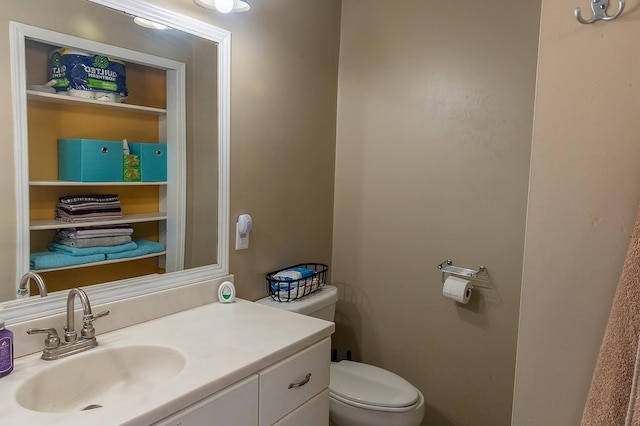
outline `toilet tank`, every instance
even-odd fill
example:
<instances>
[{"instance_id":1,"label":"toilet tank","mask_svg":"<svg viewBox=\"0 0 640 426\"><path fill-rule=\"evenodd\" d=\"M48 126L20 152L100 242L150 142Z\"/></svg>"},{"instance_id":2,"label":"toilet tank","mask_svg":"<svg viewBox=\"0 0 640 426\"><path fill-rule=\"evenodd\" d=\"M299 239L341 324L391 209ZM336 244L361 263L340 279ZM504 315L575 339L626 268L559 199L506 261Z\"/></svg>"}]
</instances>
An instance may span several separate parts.
<instances>
[{"instance_id":1,"label":"toilet tank","mask_svg":"<svg viewBox=\"0 0 640 426\"><path fill-rule=\"evenodd\" d=\"M279 302L269 297L257 300L256 303L262 304L276 308L281 309L330 321L334 321L336 303L338 299L337 287L326 285L315 292L298 299L287 302Z\"/></svg>"}]
</instances>

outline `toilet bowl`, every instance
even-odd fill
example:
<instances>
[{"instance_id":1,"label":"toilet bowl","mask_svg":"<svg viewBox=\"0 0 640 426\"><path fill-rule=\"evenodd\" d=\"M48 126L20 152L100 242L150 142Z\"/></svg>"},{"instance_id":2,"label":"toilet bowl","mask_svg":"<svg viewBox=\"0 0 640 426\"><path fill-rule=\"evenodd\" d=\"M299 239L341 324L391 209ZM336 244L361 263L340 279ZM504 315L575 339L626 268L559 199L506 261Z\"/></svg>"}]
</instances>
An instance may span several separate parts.
<instances>
[{"instance_id":1,"label":"toilet bowl","mask_svg":"<svg viewBox=\"0 0 640 426\"><path fill-rule=\"evenodd\" d=\"M403 378L389 371L367 364L345 360L331 364L330 391L330 419L333 424L339 426L380 426L399 425L416 426L420 424L424 416L424 398L421 392Z\"/></svg>"},{"instance_id":2,"label":"toilet bowl","mask_svg":"<svg viewBox=\"0 0 640 426\"><path fill-rule=\"evenodd\" d=\"M329 392L330 396L330 420L332 425L339 426L419 426L424 416L424 398L421 392L405 379L391 372L378 367L358 362L344 360L331 364ZM298 299L287 302L278 302L269 297L258 300L257 303L330 321L334 321L335 307L337 300L337 287L325 286L320 290Z\"/></svg>"}]
</instances>

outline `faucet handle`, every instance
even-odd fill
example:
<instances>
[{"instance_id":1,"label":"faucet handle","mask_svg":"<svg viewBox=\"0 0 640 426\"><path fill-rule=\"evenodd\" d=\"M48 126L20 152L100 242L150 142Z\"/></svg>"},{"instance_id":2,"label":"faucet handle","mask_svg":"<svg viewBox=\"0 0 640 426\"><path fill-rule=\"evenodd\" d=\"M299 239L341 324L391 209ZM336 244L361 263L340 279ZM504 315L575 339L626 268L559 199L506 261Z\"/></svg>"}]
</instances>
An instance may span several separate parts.
<instances>
[{"instance_id":1,"label":"faucet handle","mask_svg":"<svg viewBox=\"0 0 640 426\"><path fill-rule=\"evenodd\" d=\"M60 339L55 328L30 328L27 330L27 334L47 333L47 337L45 339L45 347L51 349L57 348L60 344Z\"/></svg>"},{"instance_id":2,"label":"faucet handle","mask_svg":"<svg viewBox=\"0 0 640 426\"><path fill-rule=\"evenodd\" d=\"M106 310L94 315L90 312L84 315L83 316L83 323L86 324L92 323L95 320L105 316L109 315L110 311Z\"/></svg>"},{"instance_id":3,"label":"faucet handle","mask_svg":"<svg viewBox=\"0 0 640 426\"><path fill-rule=\"evenodd\" d=\"M91 315L90 319L86 317L83 320L83 327L81 331L81 337L89 339L95 337L95 329L93 326L93 321L104 316L106 316L111 312L107 310L99 313L95 315Z\"/></svg>"},{"instance_id":4,"label":"faucet handle","mask_svg":"<svg viewBox=\"0 0 640 426\"><path fill-rule=\"evenodd\" d=\"M105 310L93 316L93 320L95 320L105 316L109 315L110 311L109 310Z\"/></svg>"}]
</instances>

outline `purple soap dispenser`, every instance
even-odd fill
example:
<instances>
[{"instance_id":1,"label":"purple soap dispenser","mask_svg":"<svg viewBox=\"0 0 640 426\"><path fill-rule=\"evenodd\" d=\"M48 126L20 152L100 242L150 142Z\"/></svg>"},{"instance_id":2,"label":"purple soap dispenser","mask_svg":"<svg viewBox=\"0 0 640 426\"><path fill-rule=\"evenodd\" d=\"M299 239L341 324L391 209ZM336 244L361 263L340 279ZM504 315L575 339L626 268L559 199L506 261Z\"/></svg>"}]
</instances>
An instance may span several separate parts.
<instances>
[{"instance_id":1,"label":"purple soap dispenser","mask_svg":"<svg viewBox=\"0 0 640 426\"><path fill-rule=\"evenodd\" d=\"M4 377L13 371L14 363L13 340L13 333L9 330L5 328L5 323L4 319L0 318L0 377Z\"/></svg>"}]
</instances>

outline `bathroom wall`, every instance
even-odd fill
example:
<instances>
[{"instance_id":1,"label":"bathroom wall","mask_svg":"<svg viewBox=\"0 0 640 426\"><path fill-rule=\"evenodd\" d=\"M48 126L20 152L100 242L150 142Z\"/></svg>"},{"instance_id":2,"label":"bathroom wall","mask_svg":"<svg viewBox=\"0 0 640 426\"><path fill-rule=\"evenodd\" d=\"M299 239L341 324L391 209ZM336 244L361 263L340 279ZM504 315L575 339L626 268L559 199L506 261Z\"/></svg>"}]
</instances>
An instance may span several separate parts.
<instances>
[{"instance_id":1,"label":"bathroom wall","mask_svg":"<svg viewBox=\"0 0 640 426\"><path fill-rule=\"evenodd\" d=\"M409 0L403 2L343 0L340 54L333 261L333 281L341 289L334 343L343 358L349 349L355 358L395 371L416 385L426 397L425 425L509 425L511 413L533 111L540 2L497 0L486 2L444 2ZM443 298L438 264L447 259L466 268L488 267L496 288L476 291L468 306Z\"/></svg>"},{"instance_id":2,"label":"bathroom wall","mask_svg":"<svg viewBox=\"0 0 640 426\"><path fill-rule=\"evenodd\" d=\"M253 300L266 296L265 274L293 264L308 262L331 263L338 62L340 27L340 0L262 0L250 2L251 10L219 24L232 31L232 115L231 158L231 217L233 225L239 214L249 213L254 217L249 250L235 251L233 236L231 240L230 269L235 276L241 297Z\"/></svg>"},{"instance_id":3,"label":"bathroom wall","mask_svg":"<svg viewBox=\"0 0 640 426\"><path fill-rule=\"evenodd\" d=\"M640 123L637 118L640 107L640 57L637 52L640 12L635 2L628 3L621 17L614 21L580 25L573 16L573 10L580 6L587 18L592 15L587 1L543 0L531 170L514 401L513 424L559 426L579 424L601 341L633 227L640 198ZM611 14L617 9L618 2L610 2Z\"/></svg>"}]
</instances>

